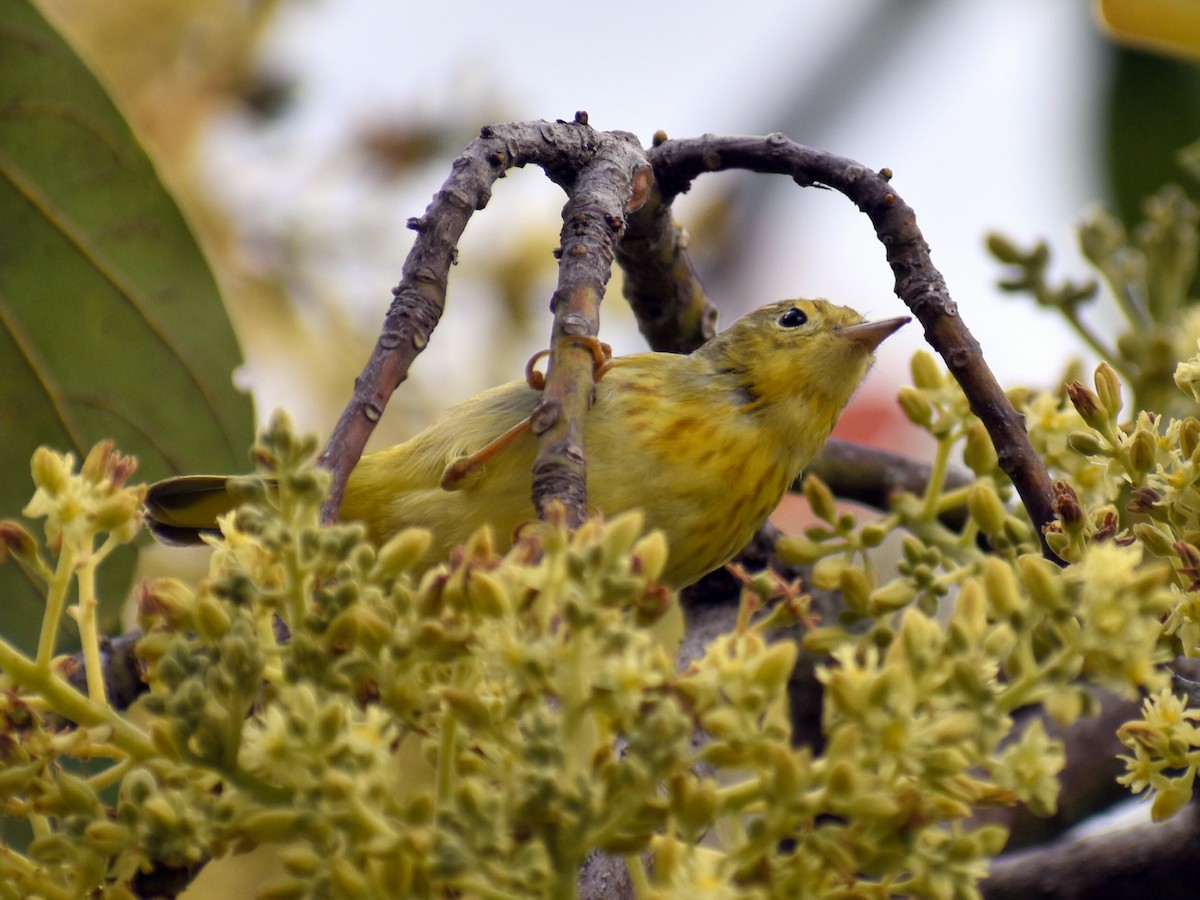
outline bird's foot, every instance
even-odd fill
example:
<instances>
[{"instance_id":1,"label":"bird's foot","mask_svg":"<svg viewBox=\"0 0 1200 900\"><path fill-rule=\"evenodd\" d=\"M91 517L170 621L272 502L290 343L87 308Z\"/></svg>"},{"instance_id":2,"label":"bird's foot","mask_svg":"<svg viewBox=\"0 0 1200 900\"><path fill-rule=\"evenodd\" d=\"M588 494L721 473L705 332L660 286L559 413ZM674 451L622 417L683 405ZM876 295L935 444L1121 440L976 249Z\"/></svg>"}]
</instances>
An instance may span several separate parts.
<instances>
[{"instance_id":1,"label":"bird's foot","mask_svg":"<svg viewBox=\"0 0 1200 900\"><path fill-rule=\"evenodd\" d=\"M592 336L572 336L567 339L568 343L583 347L591 352L593 359L593 380L598 381L611 368L613 358L611 346ZM545 375L536 369L537 363L552 353L551 349L537 351L528 361L525 368L526 383L534 390L543 390L545 385Z\"/></svg>"}]
</instances>

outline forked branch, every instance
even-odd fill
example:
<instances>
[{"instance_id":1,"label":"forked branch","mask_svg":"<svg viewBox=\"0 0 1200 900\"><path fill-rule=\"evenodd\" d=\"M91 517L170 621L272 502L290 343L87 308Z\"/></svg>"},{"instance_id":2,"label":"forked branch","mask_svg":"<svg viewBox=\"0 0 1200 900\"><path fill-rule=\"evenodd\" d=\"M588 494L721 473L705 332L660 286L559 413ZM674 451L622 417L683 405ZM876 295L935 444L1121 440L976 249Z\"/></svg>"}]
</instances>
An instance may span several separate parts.
<instances>
[{"instance_id":1,"label":"forked branch","mask_svg":"<svg viewBox=\"0 0 1200 900\"><path fill-rule=\"evenodd\" d=\"M346 480L392 392L404 378L444 311L448 273L461 235L472 212L487 205L493 182L510 167L536 163L571 196L564 213L559 284L554 296L555 320L547 394L534 415L534 431L542 436L535 468L534 503L541 514L554 499L565 503L570 521L580 521L587 509L580 419L590 394L586 371L592 354L579 341L596 337L600 302L615 252L628 277L626 293L653 348L685 352L713 334L715 315L688 260L682 234L671 221L670 203L704 172L733 169L790 175L800 186L827 185L851 199L871 220L894 274L896 293L921 321L928 341L943 357L992 438L1001 467L1012 480L1038 532L1055 518L1049 475L1026 435L1022 420L996 381L933 263L912 209L891 189L889 170L874 172L851 160L799 145L778 134L765 137L705 137L681 140L660 140L645 154L628 133L595 131L581 112L572 123L527 122L487 127L453 163L451 173L424 214L408 223L418 232L377 344L320 460L334 474L332 492L324 510L326 521L335 518ZM653 167L653 180L646 175L646 161Z\"/></svg>"},{"instance_id":2,"label":"forked branch","mask_svg":"<svg viewBox=\"0 0 1200 900\"><path fill-rule=\"evenodd\" d=\"M333 474L331 491L323 509L323 520L333 521L341 504L348 474L355 466L393 391L406 379L412 363L426 345L444 310L449 269L456 259L458 242L472 214L488 205L494 182L512 167L538 164L552 180L569 190L607 138L586 124L586 116L578 116L573 123L537 121L489 126L452 162L451 172L423 214L407 223L418 234L403 266L400 284L392 290L393 298L372 354L355 382L354 391L320 457L320 464Z\"/></svg>"}]
</instances>

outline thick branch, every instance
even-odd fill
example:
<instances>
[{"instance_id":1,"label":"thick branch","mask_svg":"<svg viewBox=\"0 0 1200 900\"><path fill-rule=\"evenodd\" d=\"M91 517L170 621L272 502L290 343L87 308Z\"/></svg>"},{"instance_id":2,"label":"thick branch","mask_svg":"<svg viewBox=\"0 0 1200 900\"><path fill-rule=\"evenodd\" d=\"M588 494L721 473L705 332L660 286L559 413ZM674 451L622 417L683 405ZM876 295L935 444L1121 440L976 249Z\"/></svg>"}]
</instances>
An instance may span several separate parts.
<instances>
[{"instance_id":1,"label":"thick branch","mask_svg":"<svg viewBox=\"0 0 1200 900\"><path fill-rule=\"evenodd\" d=\"M979 885L986 900L1110 900L1114 898L1152 897L1182 900L1196 896L1195 861L1200 852L1200 806L1193 802L1167 822L1136 825L1082 837L1071 837L1027 851L1008 854L992 862L990 876Z\"/></svg>"},{"instance_id":2,"label":"thick branch","mask_svg":"<svg viewBox=\"0 0 1200 900\"><path fill-rule=\"evenodd\" d=\"M776 133L765 137L731 137L705 136L697 139L667 140L648 153L665 202L688 189L692 180L701 173L735 168L789 175L802 186L824 185L837 190L853 201L872 221L895 277L895 291L922 323L928 341L943 357L964 391L974 413L984 422L996 448L1001 467L1012 480L1040 534L1043 527L1055 519L1050 478L1026 434L1021 416L1016 412L983 359L980 347L961 319L940 273L932 264L929 249L917 225L913 211L889 185L890 171L874 172L849 159L801 146ZM1042 538L1043 551L1051 560L1056 558Z\"/></svg>"},{"instance_id":3,"label":"thick branch","mask_svg":"<svg viewBox=\"0 0 1200 900\"><path fill-rule=\"evenodd\" d=\"M594 392L595 349L599 327L599 307L611 270L615 244L625 226L625 215L643 204L652 178L644 152L633 135L623 132L608 132L598 135L598 143L590 159L580 169L570 188L571 196L563 211L558 285L551 304L555 315L550 362L543 394L531 416L532 431L538 436L538 453L533 466L533 503L544 519L551 503L560 502L565 508L567 525L575 528L588 517L583 422Z\"/></svg>"},{"instance_id":4,"label":"thick branch","mask_svg":"<svg viewBox=\"0 0 1200 900\"><path fill-rule=\"evenodd\" d=\"M405 379L416 356L424 349L444 310L448 273L457 256L457 244L472 213L487 206L494 181L511 168L533 163L542 167L553 181L566 186L591 157L599 135L583 122L572 123L540 121L489 126L453 162L450 174L421 217L408 220L417 234L374 349L354 387L354 391L320 458L320 464L334 475L331 491L323 509L323 520L333 522L342 499L347 476L359 458L394 389Z\"/></svg>"},{"instance_id":5,"label":"thick branch","mask_svg":"<svg viewBox=\"0 0 1200 900\"><path fill-rule=\"evenodd\" d=\"M717 309L708 299L686 252L687 236L673 221L671 203L665 200L655 182L645 204L629 218L627 229L616 248L616 258L624 273L623 292L651 349L663 352L690 353L716 334Z\"/></svg>"}]
</instances>

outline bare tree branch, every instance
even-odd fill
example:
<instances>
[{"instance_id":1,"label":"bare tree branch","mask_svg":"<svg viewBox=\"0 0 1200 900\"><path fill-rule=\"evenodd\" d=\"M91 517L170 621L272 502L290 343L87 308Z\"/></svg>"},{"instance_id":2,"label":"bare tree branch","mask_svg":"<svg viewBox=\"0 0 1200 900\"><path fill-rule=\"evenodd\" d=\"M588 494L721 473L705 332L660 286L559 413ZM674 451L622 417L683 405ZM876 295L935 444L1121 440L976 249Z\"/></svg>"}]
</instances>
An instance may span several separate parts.
<instances>
[{"instance_id":1,"label":"bare tree branch","mask_svg":"<svg viewBox=\"0 0 1200 900\"><path fill-rule=\"evenodd\" d=\"M551 304L555 317L552 336L550 364L542 396L531 416L532 431L539 439L533 470L533 500L540 517L545 518L551 503L563 503L569 527L581 525L588 515L583 419L594 395L594 364L599 326L599 308L611 270L615 245L624 230L626 214L643 206L652 178L644 152L633 135L623 132L598 133L591 157L582 166L569 186L570 199L564 208L559 253L559 281ZM586 125L586 114L576 116L576 124Z\"/></svg>"},{"instance_id":2,"label":"bare tree branch","mask_svg":"<svg viewBox=\"0 0 1200 900\"><path fill-rule=\"evenodd\" d=\"M790 175L801 186L823 185L838 190L854 202L870 219L884 248L895 277L895 291L922 323L928 342L941 354L967 396L973 412L984 422L996 449L1001 467L1013 482L1041 536L1044 555L1057 561L1040 531L1055 518L1050 478L1041 460L1030 443L1020 418L983 359L981 349L961 318L942 277L932 263L928 246L916 223L914 212L890 186L891 170L873 172L855 161L799 145L777 133L763 137L726 137L707 135L700 138L664 141L648 153L665 203L688 189L694 178L705 172L734 169Z\"/></svg>"},{"instance_id":3,"label":"bare tree branch","mask_svg":"<svg viewBox=\"0 0 1200 900\"><path fill-rule=\"evenodd\" d=\"M708 299L686 252L686 235L673 221L671 203L664 199L658 185L654 183L645 204L629 218L626 231L616 248L616 258L624 273L623 294L637 318L640 330L653 351L689 353L711 339L716 333L717 309Z\"/></svg>"},{"instance_id":4,"label":"bare tree branch","mask_svg":"<svg viewBox=\"0 0 1200 900\"><path fill-rule=\"evenodd\" d=\"M1019 853L1007 854L992 862L990 876L979 885L986 900L1113 900L1117 898L1155 898L1159 900L1185 900L1196 896L1195 861L1200 852L1200 807L1193 801L1170 820L1115 829L1088 836L1072 836Z\"/></svg>"},{"instance_id":5,"label":"bare tree branch","mask_svg":"<svg viewBox=\"0 0 1200 900\"><path fill-rule=\"evenodd\" d=\"M408 220L417 234L373 352L355 383L353 394L334 429L318 463L333 474L332 489L323 509L324 521L333 521L343 498L346 481L394 390L405 379L416 356L424 349L444 310L448 273L457 256L457 244L473 212L484 208L490 199L493 184L507 169L532 163L541 166L553 181L567 187L592 156L599 134L583 121L570 123L538 121L489 126L453 161L450 174L421 217Z\"/></svg>"}]
</instances>

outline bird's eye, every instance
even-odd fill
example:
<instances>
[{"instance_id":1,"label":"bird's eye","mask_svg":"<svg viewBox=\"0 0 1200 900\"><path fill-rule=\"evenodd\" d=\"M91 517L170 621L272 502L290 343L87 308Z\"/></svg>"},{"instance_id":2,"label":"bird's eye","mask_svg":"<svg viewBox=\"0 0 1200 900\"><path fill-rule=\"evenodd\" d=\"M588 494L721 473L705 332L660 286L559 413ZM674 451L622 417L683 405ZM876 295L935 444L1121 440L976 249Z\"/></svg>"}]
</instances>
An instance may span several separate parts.
<instances>
[{"instance_id":1,"label":"bird's eye","mask_svg":"<svg viewBox=\"0 0 1200 900\"><path fill-rule=\"evenodd\" d=\"M785 328L793 328L803 326L807 321L807 315L800 309L794 307L789 309L782 315L778 321L781 326Z\"/></svg>"}]
</instances>

